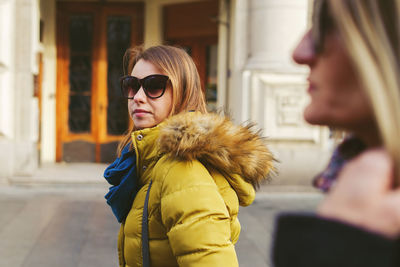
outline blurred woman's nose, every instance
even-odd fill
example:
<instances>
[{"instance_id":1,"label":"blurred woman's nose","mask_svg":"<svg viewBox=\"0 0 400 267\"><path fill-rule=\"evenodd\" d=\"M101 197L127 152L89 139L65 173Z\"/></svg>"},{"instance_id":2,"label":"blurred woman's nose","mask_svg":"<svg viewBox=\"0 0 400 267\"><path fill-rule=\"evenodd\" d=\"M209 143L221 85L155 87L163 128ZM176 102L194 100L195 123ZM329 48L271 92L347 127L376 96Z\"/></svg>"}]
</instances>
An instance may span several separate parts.
<instances>
[{"instance_id":1,"label":"blurred woman's nose","mask_svg":"<svg viewBox=\"0 0 400 267\"><path fill-rule=\"evenodd\" d=\"M304 64L308 65L312 64L312 63L315 58L315 51L311 34L311 30L309 30L303 37L293 52L292 57L295 62L299 64Z\"/></svg>"},{"instance_id":2,"label":"blurred woman's nose","mask_svg":"<svg viewBox=\"0 0 400 267\"><path fill-rule=\"evenodd\" d=\"M144 91L143 87L140 87L140 88L135 95L133 99L135 100L133 101L140 102L144 102L147 96L146 95Z\"/></svg>"}]
</instances>

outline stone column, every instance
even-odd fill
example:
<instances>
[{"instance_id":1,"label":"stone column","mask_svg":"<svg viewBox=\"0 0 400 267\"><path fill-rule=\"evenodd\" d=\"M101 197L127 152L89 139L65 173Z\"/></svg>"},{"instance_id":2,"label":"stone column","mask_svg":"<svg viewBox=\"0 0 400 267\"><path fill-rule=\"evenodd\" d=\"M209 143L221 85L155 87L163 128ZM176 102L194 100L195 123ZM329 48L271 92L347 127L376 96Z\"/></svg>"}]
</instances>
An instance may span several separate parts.
<instances>
[{"instance_id":1,"label":"stone column","mask_svg":"<svg viewBox=\"0 0 400 267\"><path fill-rule=\"evenodd\" d=\"M15 152L14 171L16 175L30 175L37 168L38 162L38 153L36 145L37 141L38 107L37 99L33 97L34 93L33 69L37 63L36 60L33 42L38 42L33 34L34 28L39 22L35 16L36 6L36 1L26 0L16 0L15 26L15 78L14 87L15 97L14 101L15 127Z\"/></svg>"},{"instance_id":2,"label":"stone column","mask_svg":"<svg viewBox=\"0 0 400 267\"><path fill-rule=\"evenodd\" d=\"M14 17L15 11L15 1L8 0L0 2L0 40L2 40L0 43L0 183L7 182L6 178L11 176L13 172L14 153L13 141L15 134L14 125L15 121L14 106L14 77L15 61L14 63L15 31Z\"/></svg>"},{"instance_id":3,"label":"stone column","mask_svg":"<svg viewBox=\"0 0 400 267\"><path fill-rule=\"evenodd\" d=\"M0 2L1 20L5 22L1 24L2 39L1 56L0 62L2 62L3 70L1 76L2 82L0 86L1 101L0 124L0 177L7 178L16 175L30 175L37 168L38 162L38 153L36 145L38 130L38 104L37 99L33 97L33 76L36 66L34 46L33 47L35 27L38 22L37 16L36 1L24 0L9 0Z\"/></svg>"},{"instance_id":4,"label":"stone column","mask_svg":"<svg viewBox=\"0 0 400 267\"><path fill-rule=\"evenodd\" d=\"M230 91L230 109L240 107L235 112L234 116L240 122L249 120L255 122L263 130L263 134L268 137L271 148L281 162L278 166L281 176L276 179L278 183L291 185L300 184L309 184L309 179L323 167L329 154L328 132L326 128L309 126L303 119L303 110L309 101L306 89L307 68L298 66L292 61L291 56L293 50L306 30L309 20L310 0L236 0L234 10L236 16L232 18L234 35L232 60L231 64L232 72Z\"/></svg>"},{"instance_id":5,"label":"stone column","mask_svg":"<svg viewBox=\"0 0 400 267\"><path fill-rule=\"evenodd\" d=\"M57 73L56 69L57 63L56 38L56 0L41 0L40 12L43 23L43 72L42 91L41 138L41 144L40 163L55 163L56 139L56 81Z\"/></svg>"},{"instance_id":6,"label":"stone column","mask_svg":"<svg viewBox=\"0 0 400 267\"><path fill-rule=\"evenodd\" d=\"M162 6L160 2L155 0L146 0L145 3L145 12L144 35L144 44L146 48L152 46L161 44L163 42L162 38Z\"/></svg>"}]
</instances>

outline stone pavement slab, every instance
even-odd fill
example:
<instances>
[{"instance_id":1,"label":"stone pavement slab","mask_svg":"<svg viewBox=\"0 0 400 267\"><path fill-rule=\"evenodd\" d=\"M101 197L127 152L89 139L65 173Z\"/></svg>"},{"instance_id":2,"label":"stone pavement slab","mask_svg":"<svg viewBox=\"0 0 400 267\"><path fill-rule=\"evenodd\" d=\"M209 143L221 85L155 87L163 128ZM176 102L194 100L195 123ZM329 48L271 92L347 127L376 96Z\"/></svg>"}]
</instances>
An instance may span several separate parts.
<instances>
[{"instance_id":1,"label":"stone pavement slab","mask_svg":"<svg viewBox=\"0 0 400 267\"><path fill-rule=\"evenodd\" d=\"M108 164L94 163L63 163L53 163L43 164L30 176L17 176L9 178L9 184L43 185L62 184L107 184L103 176L104 171Z\"/></svg>"},{"instance_id":2,"label":"stone pavement slab","mask_svg":"<svg viewBox=\"0 0 400 267\"><path fill-rule=\"evenodd\" d=\"M88 267L93 266L117 266L117 256L116 245L119 226L112 216L111 212L106 205L103 197L106 187L81 187L77 186L48 188L36 187L13 187L0 187L0 214L4 215L0 221L0 266L29 267L40 267L55 266L59 267L76 266Z\"/></svg>"},{"instance_id":3,"label":"stone pavement slab","mask_svg":"<svg viewBox=\"0 0 400 267\"><path fill-rule=\"evenodd\" d=\"M69 266L88 267L117 266L117 238L119 226L112 214L103 197L108 188L107 184L54 184L50 186L37 185L0 186L0 246L0 267L55 267L65 267ZM269 252L275 214L284 210L313 210L321 198L321 194L313 193L284 193L261 193L257 195L255 203L249 207L240 209L239 218L242 225L242 231L236 247L240 266L263 267L270 267Z\"/></svg>"},{"instance_id":4,"label":"stone pavement slab","mask_svg":"<svg viewBox=\"0 0 400 267\"><path fill-rule=\"evenodd\" d=\"M272 267L270 256L271 244L275 223L276 215L282 212L310 212L314 211L317 205L322 198L321 193L309 192L294 193L292 192L279 192L277 193L258 193L255 202L250 206L245 208L241 207L239 211L239 218L242 228L239 240L236 246L236 250L238 254L239 263L241 267Z\"/></svg>"}]
</instances>

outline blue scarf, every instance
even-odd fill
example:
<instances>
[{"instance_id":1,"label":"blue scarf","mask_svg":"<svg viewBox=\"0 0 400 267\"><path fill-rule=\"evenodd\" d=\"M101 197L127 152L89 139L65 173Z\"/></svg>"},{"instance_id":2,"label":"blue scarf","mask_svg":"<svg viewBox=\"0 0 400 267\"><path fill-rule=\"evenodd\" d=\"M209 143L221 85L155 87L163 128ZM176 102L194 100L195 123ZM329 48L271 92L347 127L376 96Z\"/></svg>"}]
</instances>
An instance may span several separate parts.
<instances>
[{"instance_id":1,"label":"blue scarf","mask_svg":"<svg viewBox=\"0 0 400 267\"><path fill-rule=\"evenodd\" d=\"M113 212L119 222L124 221L130 210L134 199L138 190L138 179L136 171L136 156L134 151L129 151L130 143L122 150L121 156L114 161L111 165L107 167L104 173L104 176L108 183L112 185L109 189L109 192L105 196L108 205L110 205Z\"/></svg>"}]
</instances>

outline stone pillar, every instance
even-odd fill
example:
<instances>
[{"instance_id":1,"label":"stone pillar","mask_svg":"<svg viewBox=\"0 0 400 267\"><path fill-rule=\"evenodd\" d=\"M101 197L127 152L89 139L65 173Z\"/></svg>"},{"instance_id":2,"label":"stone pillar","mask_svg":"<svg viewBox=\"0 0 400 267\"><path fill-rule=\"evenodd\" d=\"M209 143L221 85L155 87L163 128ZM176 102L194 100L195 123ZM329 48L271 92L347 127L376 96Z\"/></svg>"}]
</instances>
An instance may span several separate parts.
<instances>
[{"instance_id":1,"label":"stone pillar","mask_svg":"<svg viewBox=\"0 0 400 267\"><path fill-rule=\"evenodd\" d=\"M0 183L5 183L9 177L13 174L14 156L14 148L13 140L15 136L14 123L15 123L14 104L15 94L14 89L15 73L14 75L15 64L13 55L15 54L15 25L14 21L15 7L15 1L0 1L0 40L2 40L0 43Z\"/></svg>"},{"instance_id":2,"label":"stone pillar","mask_svg":"<svg viewBox=\"0 0 400 267\"><path fill-rule=\"evenodd\" d=\"M56 39L56 0L41 0L40 12L43 23L43 70L42 93L41 131L41 144L40 163L51 163L55 162L56 140L56 79L57 75L56 68L57 62Z\"/></svg>"},{"instance_id":3,"label":"stone pillar","mask_svg":"<svg viewBox=\"0 0 400 267\"><path fill-rule=\"evenodd\" d=\"M14 87L15 97L14 101L15 127L15 153L14 170L16 175L30 175L37 168L38 162L38 152L36 146L37 139L38 109L38 101L33 97L34 93L33 68L36 62L35 53L32 42L36 41L33 34L35 25L39 23L35 15L35 1L25 0L16 0L15 26L15 78Z\"/></svg>"},{"instance_id":4,"label":"stone pillar","mask_svg":"<svg viewBox=\"0 0 400 267\"><path fill-rule=\"evenodd\" d=\"M268 137L271 148L281 162L278 166L281 175L276 179L276 183L291 185L309 185L310 178L323 168L329 155L329 145L328 132L326 128L309 126L303 119L303 110L309 101L306 89L307 68L297 66L291 59L292 52L308 26L310 5L309 0L235 0L233 23L234 38L231 62L232 76L230 80L230 109L240 107L235 112L234 116L239 121L253 121L263 130L263 134Z\"/></svg>"},{"instance_id":5,"label":"stone pillar","mask_svg":"<svg viewBox=\"0 0 400 267\"><path fill-rule=\"evenodd\" d=\"M218 47L217 72L217 86L218 90L217 97L217 108L221 110L225 108L227 101L228 67L229 45L229 17L230 11L229 0L219 0L218 37Z\"/></svg>"},{"instance_id":6,"label":"stone pillar","mask_svg":"<svg viewBox=\"0 0 400 267\"><path fill-rule=\"evenodd\" d=\"M243 79L246 74L244 70L249 56L249 42L248 38L249 30L249 0L231 0L230 34L230 44L229 75L229 88L227 94L228 103L227 104L227 109L236 123L248 120L248 113L246 109L247 101L246 91L242 90L243 84Z\"/></svg>"},{"instance_id":7,"label":"stone pillar","mask_svg":"<svg viewBox=\"0 0 400 267\"><path fill-rule=\"evenodd\" d=\"M144 44L146 48L151 46L158 45L163 43L162 28L163 30L162 23L162 6L160 2L155 0L146 0L145 3L145 12L144 35Z\"/></svg>"},{"instance_id":8,"label":"stone pillar","mask_svg":"<svg viewBox=\"0 0 400 267\"><path fill-rule=\"evenodd\" d=\"M38 123L38 102L33 96L33 76L35 63L33 41L34 28L38 22L35 16L35 7L36 1L24 0L9 0L0 2L1 35L0 60L2 67L0 78L2 82L0 85L1 104L0 119L0 176L3 182L12 176L17 175L30 175L37 168L38 160L37 156L38 152L36 147Z\"/></svg>"}]
</instances>

